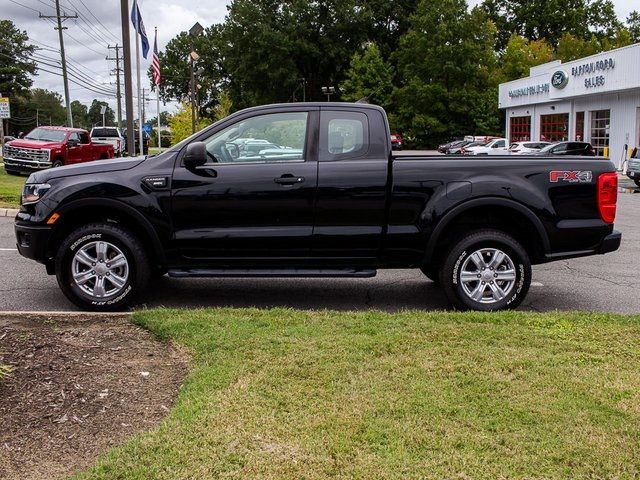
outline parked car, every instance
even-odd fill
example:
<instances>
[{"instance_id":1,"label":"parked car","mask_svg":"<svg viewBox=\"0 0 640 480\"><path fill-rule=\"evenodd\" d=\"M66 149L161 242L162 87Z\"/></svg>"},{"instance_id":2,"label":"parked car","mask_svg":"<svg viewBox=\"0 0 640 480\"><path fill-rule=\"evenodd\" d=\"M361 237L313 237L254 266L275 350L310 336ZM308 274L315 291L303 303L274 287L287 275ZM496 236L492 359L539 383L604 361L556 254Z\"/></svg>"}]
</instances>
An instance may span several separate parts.
<instances>
[{"instance_id":1,"label":"parked car","mask_svg":"<svg viewBox=\"0 0 640 480\"><path fill-rule=\"evenodd\" d=\"M4 142L6 143L12 141L16 139L16 137L8 135L5 135L4 138Z\"/></svg>"},{"instance_id":2,"label":"parked car","mask_svg":"<svg viewBox=\"0 0 640 480\"><path fill-rule=\"evenodd\" d=\"M472 146L464 148L464 155L501 155L507 154L508 146L508 141L503 138L497 138L483 145Z\"/></svg>"},{"instance_id":3,"label":"parked car","mask_svg":"<svg viewBox=\"0 0 640 480\"><path fill-rule=\"evenodd\" d=\"M390 135L392 150L403 150L404 145L404 141L402 135L398 133L393 133Z\"/></svg>"},{"instance_id":4,"label":"parked car","mask_svg":"<svg viewBox=\"0 0 640 480\"><path fill-rule=\"evenodd\" d=\"M416 268L441 284L449 300L460 308L490 311L516 307L524 300L532 279L531 265L618 250L622 235L614 230L618 179L614 165L605 158L583 159L497 156L485 158L444 158L439 155L393 155L385 110L374 105L321 102L266 105L239 111L177 144L157 156L119 159L33 173L27 180L14 226L20 254L45 264L47 273L55 274L62 292L80 308L101 311L126 308L154 277L166 272L173 277L373 277L380 268ZM254 163L241 156L233 140L248 134L283 146L283 155Z\"/></svg>"},{"instance_id":5,"label":"parked car","mask_svg":"<svg viewBox=\"0 0 640 480\"><path fill-rule=\"evenodd\" d=\"M82 129L62 127L44 126L33 130L23 138L14 140L5 145L3 154L5 169L9 174L27 174L37 170L92 161L100 159L114 158L114 150L112 145L92 142L88 132Z\"/></svg>"},{"instance_id":6,"label":"parked car","mask_svg":"<svg viewBox=\"0 0 640 480\"><path fill-rule=\"evenodd\" d=\"M111 144L114 148L115 156L121 156L125 151L126 142L124 136L118 127L93 127L90 134L92 141Z\"/></svg>"},{"instance_id":7,"label":"parked car","mask_svg":"<svg viewBox=\"0 0 640 480\"><path fill-rule=\"evenodd\" d=\"M637 148L635 148L630 159L629 160L627 170L627 176L640 188L640 150Z\"/></svg>"},{"instance_id":8,"label":"parked car","mask_svg":"<svg viewBox=\"0 0 640 480\"><path fill-rule=\"evenodd\" d=\"M149 151L149 135L143 131L143 148L142 155L148 155ZM135 151L136 156L141 153L139 143L139 130L134 130L135 140L134 138ZM122 131L125 143L124 147L126 153L127 151L128 153L127 133L126 129Z\"/></svg>"},{"instance_id":9,"label":"parked car","mask_svg":"<svg viewBox=\"0 0 640 480\"><path fill-rule=\"evenodd\" d=\"M511 143L509 147L508 152L512 154L522 154L539 152L543 148L551 144L552 143L541 141L537 142L533 141L523 141Z\"/></svg>"},{"instance_id":10,"label":"parked car","mask_svg":"<svg viewBox=\"0 0 640 480\"><path fill-rule=\"evenodd\" d=\"M574 156L595 156L595 152L591 144L587 142L573 142L563 141L546 146L534 155L549 156L569 155Z\"/></svg>"},{"instance_id":11,"label":"parked car","mask_svg":"<svg viewBox=\"0 0 640 480\"><path fill-rule=\"evenodd\" d=\"M484 142L476 141L470 141L466 140L462 143L456 146L454 146L448 149L446 153L449 155L458 154L464 154L464 149L467 147L482 145L484 144Z\"/></svg>"},{"instance_id":12,"label":"parked car","mask_svg":"<svg viewBox=\"0 0 640 480\"><path fill-rule=\"evenodd\" d=\"M441 153L447 153L449 149L454 148L458 146L461 146L470 142L463 140L454 140L452 141L438 146L437 150Z\"/></svg>"}]
</instances>

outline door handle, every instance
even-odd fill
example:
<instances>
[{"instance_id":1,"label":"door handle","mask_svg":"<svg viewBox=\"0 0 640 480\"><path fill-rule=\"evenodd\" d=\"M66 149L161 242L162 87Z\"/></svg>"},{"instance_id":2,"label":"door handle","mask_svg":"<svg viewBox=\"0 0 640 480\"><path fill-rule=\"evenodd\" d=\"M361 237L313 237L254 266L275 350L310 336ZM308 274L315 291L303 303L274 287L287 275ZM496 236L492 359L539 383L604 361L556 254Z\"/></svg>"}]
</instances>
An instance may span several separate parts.
<instances>
[{"instance_id":1,"label":"door handle","mask_svg":"<svg viewBox=\"0 0 640 480\"><path fill-rule=\"evenodd\" d=\"M305 181L305 177L297 177L290 174L286 174L276 178L275 177L274 182L281 185L293 185L297 183L301 183Z\"/></svg>"}]
</instances>

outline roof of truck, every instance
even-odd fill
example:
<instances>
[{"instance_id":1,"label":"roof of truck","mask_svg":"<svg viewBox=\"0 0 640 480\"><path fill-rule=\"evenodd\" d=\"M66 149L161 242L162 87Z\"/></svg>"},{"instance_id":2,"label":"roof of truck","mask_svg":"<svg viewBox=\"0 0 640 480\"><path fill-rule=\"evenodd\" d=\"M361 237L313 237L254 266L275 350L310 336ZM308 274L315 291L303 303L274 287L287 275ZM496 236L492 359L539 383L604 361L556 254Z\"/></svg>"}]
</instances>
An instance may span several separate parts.
<instances>
[{"instance_id":1,"label":"roof of truck","mask_svg":"<svg viewBox=\"0 0 640 480\"><path fill-rule=\"evenodd\" d=\"M67 127L61 126L40 126L36 128L39 128L49 130L59 131L72 132L87 132L87 130L78 128Z\"/></svg>"}]
</instances>

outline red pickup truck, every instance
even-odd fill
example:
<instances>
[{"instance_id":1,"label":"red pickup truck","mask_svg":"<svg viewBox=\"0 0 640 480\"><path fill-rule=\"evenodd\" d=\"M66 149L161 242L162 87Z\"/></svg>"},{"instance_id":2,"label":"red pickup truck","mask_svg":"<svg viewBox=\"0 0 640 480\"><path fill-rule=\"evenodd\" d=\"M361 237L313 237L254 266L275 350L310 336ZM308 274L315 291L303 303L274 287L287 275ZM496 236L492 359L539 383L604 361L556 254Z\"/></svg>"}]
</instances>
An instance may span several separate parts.
<instances>
[{"instance_id":1,"label":"red pickup truck","mask_svg":"<svg viewBox=\"0 0 640 480\"><path fill-rule=\"evenodd\" d=\"M5 144L3 152L5 169L9 174L23 174L52 167L56 167L102 159L114 158L114 149L112 145L92 142L88 132L82 129L46 126L35 128L23 138L14 140Z\"/></svg>"}]
</instances>

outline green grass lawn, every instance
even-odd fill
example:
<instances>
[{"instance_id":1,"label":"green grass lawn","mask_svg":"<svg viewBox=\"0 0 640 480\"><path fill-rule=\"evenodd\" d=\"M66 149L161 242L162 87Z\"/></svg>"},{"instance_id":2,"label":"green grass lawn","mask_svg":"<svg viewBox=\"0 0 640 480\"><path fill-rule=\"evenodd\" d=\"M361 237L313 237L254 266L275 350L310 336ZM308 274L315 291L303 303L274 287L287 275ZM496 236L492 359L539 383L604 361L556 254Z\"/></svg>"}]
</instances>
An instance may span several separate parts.
<instances>
[{"instance_id":1,"label":"green grass lawn","mask_svg":"<svg viewBox=\"0 0 640 480\"><path fill-rule=\"evenodd\" d=\"M20 201L20 195L26 179L26 177L9 175L5 171L4 167L0 167L0 208L18 208ZM0 163L2 163L2 157L0 157Z\"/></svg>"},{"instance_id":2,"label":"green grass lawn","mask_svg":"<svg viewBox=\"0 0 640 480\"><path fill-rule=\"evenodd\" d=\"M192 354L192 368L175 405L162 425L105 454L93 468L78 478L175 479L233 478L296 479L346 478L381 479L639 478L640 472L640 317L575 313L537 314L508 312L499 314L412 312L392 314L377 312L350 313L244 309L216 309L208 310L152 310L135 313L135 322L151 330L161 339L184 345Z\"/></svg>"}]
</instances>

